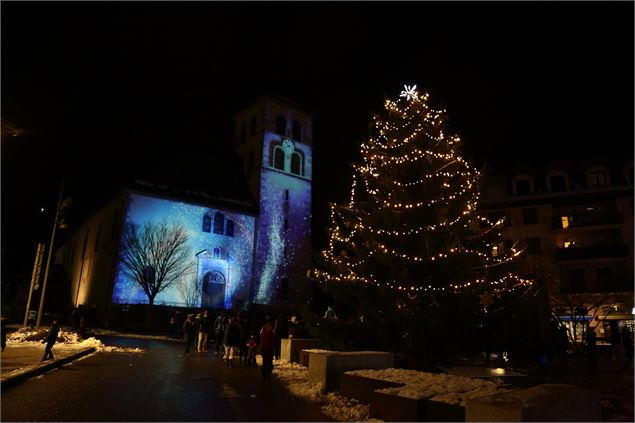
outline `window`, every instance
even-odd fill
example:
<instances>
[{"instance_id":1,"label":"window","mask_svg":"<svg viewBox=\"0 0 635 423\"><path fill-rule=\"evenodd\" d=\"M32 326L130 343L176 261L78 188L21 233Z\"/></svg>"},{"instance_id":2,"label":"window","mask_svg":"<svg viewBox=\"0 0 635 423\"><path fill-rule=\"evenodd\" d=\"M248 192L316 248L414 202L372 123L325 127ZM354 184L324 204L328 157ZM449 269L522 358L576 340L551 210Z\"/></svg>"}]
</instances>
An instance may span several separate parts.
<instances>
[{"instance_id":1,"label":"window","mask_svg":"<svg viewBox=\"0 0 635 423\"><path fill-rule=\"evenodd\" d=\"M293 121L292 128L292 138L297 141L302 141L302 128L300 123L296 121Z\"/></svg>"},{"instance_id":2,"label":"window","mask_svg":"<svg viewBox=\"0 0 635 423\"><path fill-rule=\"evenodd\" d=\"M226 235L229 236L234 236L234 223L232 220L228 220L227 222L226 229Z\"/></svg>"},{"instance_id":3,"label":"window","mask_svg":"<svg viewBox=\"0 0 635 423\"><path fill-rule=\"evenodd\" d=\"M202 231L207 233L211 232L211 220L210 216L205 215L204 217L203 215L203 220Z\"/></svg>"},{"instance_id":4,"label":"window","mask_svg":"<svg viewBox=\"0 0 635 423\"><path fill-rule=\"evenodd\" d=\"M97 252L99 248L101 231L101 224L100 224L97 229L96 237L95 242L94 248L94 252Z\"/></svg>"},{"instance_id":5,"label":"window","mask_svg":"<svg viewBox=\"0 0 635 423\"><path fill-rule=\"evenodd\" d=\"M566 175L562 174L558 175L554 175L550 176L549 180L552 193L553 192L558 192L565 191L567 190Z\"/></svg>"},{"instance_id":6,"label":"window","mask_svg":"<svg viewBox=\"0 0 635 423\"><path fill-rule=\"evenodd\" d=\"M302 175L303 174L302 169L302 159L301 155L297 152L293 152L291 158L291 173L298 175Z\"/></svg>"},{"instance_id":7,"label":"window","mask_svg":"<svg viewBox=\"0 0 635 423\"><path fill-rule=\"evenodd\" d=\"M589 185L592 186L606 186L607 184L607 175L605 171L591 171L593 172L589 172Z\"/></svg>"},{"instance_id":8,"label":"window","mask_svg":"<svg viewBox=\"0 0 635 423\"><path fill-rule=\"evenodd\" d=\"M503 253L500 251L498 245L493 245L492 248L492 256L495 257L499 256L499 255Z\"/></svg>"},{"instance_id":9,"label":"window","mask_svg":"<svg viewBox=\"0 0 635 423\"><path fill-rule=\"evenodd\" d=\"M519 195L524 195L531 194L531 184L529 179L520 179L522 180L518 180L515 182L516 190L516 194Z\"/></svg>"},{"instance_id":10,"label":"window","mask_svg":"<svg viewBox=\"0 0 635 423\"><path fill-rule=\"evenodd\" d=\"M561 221L562 227L563 229L567 229L569 226L569 217L567 216L561 216Z\"/></svg>"},{"instance_id":11,"label":"window","mask_svg":"<svg viewBox=\"0 0 635 423\"><path fill-rule=\"evenodd\" d=\"M256 116L252 116L251 120L250 121L249 132L249 136L251 137L255 136L257 127L257 120Z\"/></svg>"},{"instance_id":12,"label":"window","mask_svg":"<svg viewBox=\"0 0 635 423\"><path fill-rule=\"evenodd\" d=\"M221 212L216 212L214 216L214 231L213 229L214 234L223 234L224 226L224 216Z\"/></svg>"},{"instance_id":13,"label":"window","mask_svg":"<svg viewBox=\"0 0 635 423\"><path fill-rule=\"evenodd\" d=\"M538 212L537 208L524 208L520 211L522 211L523 220L523 224L527 225L532 224L537 224L538 222Z\"/></svg>"},{"instance_id":14,"label":"window","mask_svg":"<svg viewBox=\"0 0 635 423\"><path fill-rule=\"evenodd\" d=\"M280 115L279 114L276 118L276 133L280 135L285 136L286 134L286 118Z\"/></svg>"},{"instance_id":15,"label":"window","mask_svg":"<svg viewBox=\"0 0 635 423\"><path fill-rule=\"evenodd\" d=\"M278 146L277 145L274 149L274 168L281 170L284 170L284 163L285 159L284 152L282 148Z\"/></svg>"},{"instance_id":16,"label":"window","mask_svg":"<svg viewBox=\"0 0 635 423\"><path fill-rule=\"evenodd\" d=\"M527 238L526 241L527 249L527 253L530 255L539 255L541 252L541 242L540 238Z\"/></svg>"},{"instance_id":17,"label":"window","mask_svg":"<svg viewBox=\"0 0 635 423\"><path fill-rule=\"evenodd\" d=\"M608 284L611 282L612 276L612 272L610 268L597 268L596 271L596 278L598 282L604 284Z\"/></svg>"},{"instance_id":18,"label":"window","mask_svg":"<svg viewBox=\"0 0 635 423\"><path fill-rule=\"evenodd\" d=\"M218 247L214 247L213 252L213 258L217 259L220 258L220 248Z\"/></svg>"},{"instance_id":19,"label":"window","mask_svg":"<svg viewBox=\"0 0 635 423\"><path fill-rule=\"evenodd\" d=\"M575 247L576 244L575 241L564 241L563 245L565 249L566 248L570 248Z\"/></svg>"}]
</instances>

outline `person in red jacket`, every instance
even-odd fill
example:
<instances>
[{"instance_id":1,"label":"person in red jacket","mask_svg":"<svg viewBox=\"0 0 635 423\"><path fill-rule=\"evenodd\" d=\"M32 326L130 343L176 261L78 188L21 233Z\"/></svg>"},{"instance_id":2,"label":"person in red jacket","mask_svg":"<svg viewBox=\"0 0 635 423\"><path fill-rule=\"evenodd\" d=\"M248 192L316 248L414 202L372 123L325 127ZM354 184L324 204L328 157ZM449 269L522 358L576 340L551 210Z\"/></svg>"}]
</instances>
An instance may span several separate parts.
<instances>
[{"instance_id":1,"label":"person in red jacket","mask_svg":"<svg viewBox=\"0 0 635 423\"><path fill-rule=\"evenodd\" d=\"M261 351L263 360L262 369L262 379L270 379L273 368L273 359L275 344L276 343L275 332L273 328L273 324L270 317L268 315L265 319L265 324L260 331L260 337Z\"/></svg>"}]
</instances>

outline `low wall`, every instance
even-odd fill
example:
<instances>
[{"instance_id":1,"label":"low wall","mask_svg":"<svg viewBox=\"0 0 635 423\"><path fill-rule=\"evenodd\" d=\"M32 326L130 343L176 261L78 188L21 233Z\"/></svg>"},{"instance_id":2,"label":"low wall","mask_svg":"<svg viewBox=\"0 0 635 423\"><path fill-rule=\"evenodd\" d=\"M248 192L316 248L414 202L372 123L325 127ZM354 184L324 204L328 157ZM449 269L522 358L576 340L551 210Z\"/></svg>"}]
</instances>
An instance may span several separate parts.
<instances>
[{"instance_id":1,"label":"low wall","mask_svg":"<svg viewBox=\"0 0 635 423\"><path fill-rule=\"evenodd\" d=\"M340 377L344 372L349 370L370 369L382 369L391 368L393 364L393 357L392 353L373 351L347 352L326 351L324 352L309 352L309 381L312 383L319 383L323 385L325 391L333 391L339 389Z\"/></svg>"},{"instance_id":2,"label":"low wall","mask_svg":"<svg viewBox=\"0 0 635 423\"><path fill-rule=\"evenodd\" d=\"M286 339L284 337L281 341L281 354L280 359L283 361L292 362L290 363L300 362L300 351L304 349L316 348L319 344L319 340L315 339L295 338L290 338Z\"/></svg>"},{"instance_id":3,"label":"low wall","mask_svg":"<svg viewBox=\"0 0 635 423\"><path fill-rule=\"evenodd\" d=\"M344 396L356 399L364 403L371 403L372 395L375 390L391 387L400 387L405 385L402 383L392 382L369 378L361 376L343 373L340 378L339 393Z\"/></svg>"},{"instance_id":4,"label":"low wall","mask_svg":"<svg viewBox=\"0 0 635 423\"><path fill-rule=\"evenodd\" d=\"M370 418L377 418L385 421L402 422L415 422L419 421L423 422L427 421L434 422L461 422L465 421L465 408L459 405L455 405L426 399L413 399L386 393L374 391L371 397L369 412Z\"/></svg>"},{"instance_id":5,"label":"low wall","mask_svg":"<svg viewBox=\"0 0 635 423\"><path fill-rule=\"evenodd\" d=\"M529 422L550 421L554 422L573 421L602 421L600 398L600 392L596 390L579 388L571 385L557 384L545 384L528 388L466 401L466 422L493 422L497 421L516 422Z\"/></svg>"}]
</instances>

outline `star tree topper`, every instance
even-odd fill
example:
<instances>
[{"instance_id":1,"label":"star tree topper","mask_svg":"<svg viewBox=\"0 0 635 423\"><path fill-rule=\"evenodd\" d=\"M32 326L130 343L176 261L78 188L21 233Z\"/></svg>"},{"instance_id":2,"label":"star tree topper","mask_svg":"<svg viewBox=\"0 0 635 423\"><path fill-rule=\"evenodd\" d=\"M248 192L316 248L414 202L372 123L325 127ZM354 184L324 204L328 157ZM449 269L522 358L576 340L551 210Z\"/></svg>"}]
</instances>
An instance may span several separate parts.
<instances>
[{"instance_id":1,"label":"star tree topper","mask_svg":"<svg viewBox=\"0 0 635 423\"><path fill-rule=\"evenodd\" d=\"M418 95L416 91L416 84L411 87L406 85L404 85L404 91L401 92L400 97L406 97L408 101L412 98L415 99L419 96Z\"/></svg>"}]
</instances>

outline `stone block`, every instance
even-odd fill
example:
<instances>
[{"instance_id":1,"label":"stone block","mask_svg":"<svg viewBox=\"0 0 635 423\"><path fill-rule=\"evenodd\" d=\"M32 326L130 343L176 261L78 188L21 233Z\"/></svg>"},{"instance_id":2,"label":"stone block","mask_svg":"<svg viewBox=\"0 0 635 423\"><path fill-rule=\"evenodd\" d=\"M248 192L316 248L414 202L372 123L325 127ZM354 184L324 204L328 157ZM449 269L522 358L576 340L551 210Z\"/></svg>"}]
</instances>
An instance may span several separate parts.
<instances>
[{"instance_id":1,"label":"stone block","mask_svg":"<svg viewBox=\"0 0 635 423\"><path fill-rule=\"evenodd\" d=\"M307 349L314 348L319 346L319 340L315 339L292 338L288 339L283 338L281 341L281 360L293 363L300 362L300 351L303 349Z\"/></svg>"},{"instance_id":2,"label":"stone block","mask_svg":"<svg viewBox=\"0 0 635 423\"><path fill-rule=\"evenodd\" d=\"M595 389L585 389L570 385L558 384L545 384L527 388L466 401L466 421L471 422L495 421L518 422L532 422L549 421L553 422L576 421L602 421L600 398L600 392Z\"/></svg>"},{"instance_id":3,"label":"stone block","mask_svg":"<svg viewBox=\"0 0 635 423\"><path fill-rule=\"evenodd\" d=\"M391 387L400 387L405 385L402 383L392 382L369 378L361 376L343 373L340 378L339 393L344 396L356 399L364 403L371 403L372 395L375 390Z\"/></svg>"},{"instance_id":4,"label":"stone block","mask_svg":"<svg viewBox=\"0 0 635 423\"><path fill-rule=\"evenodd\" d=\"M393 357L392 353L374 351L342 352L328 351L326 352L311 352L309 355L309 381L312 383L319 383L323 385L325 392L333 391L339 388L340 377L342 373L349 370L370 369L382 369L391 368L393 363Z\"/></svg>"},{"instance_id":5,"label":"stone block","mask_svg":"<svg viewBox=\"0 0 635 423\"><path fill-rule=\"evenodd\" d=\"M413 422L420 421L424 422L428 421L435 422L461 422L465 421L465 408L459 405L455 405L426 399L415 399L403 397L377 391L373 391L371 398L369 412L370 418L377 418L386 421L400 422L402 421Z\"/></svg>"}]
</instances>

